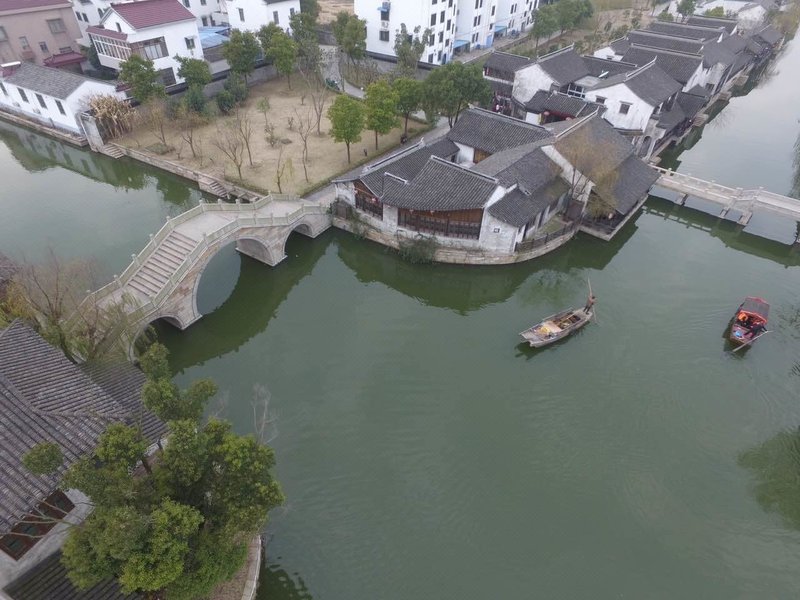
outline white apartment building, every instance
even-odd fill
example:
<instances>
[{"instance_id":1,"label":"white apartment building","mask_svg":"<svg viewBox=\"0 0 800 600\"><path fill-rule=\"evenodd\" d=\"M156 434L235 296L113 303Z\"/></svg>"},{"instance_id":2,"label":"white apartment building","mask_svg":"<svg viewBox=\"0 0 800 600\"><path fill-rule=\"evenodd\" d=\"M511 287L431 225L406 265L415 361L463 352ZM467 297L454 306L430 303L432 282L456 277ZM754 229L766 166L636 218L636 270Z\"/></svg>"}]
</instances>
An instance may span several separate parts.
<instances>
[{"instance_id":1,"label":"white apartment building","mask_svg":"<svg viewBox=\"0 0 800 600\"><path fill-rule=\"evenodd\" d=\"M464 0L396 0L392 1L372 0L355 0L355 14L367 22L367 52L375 55L393 57L396 34L401 29L401 24L405 24L407 30L411 35L416 27L420 27L420 35L428 28L432 33L420 60L433 64L443 64L449 61L456 49L455 43L457 5Z\"/></svg>"},{"instance_id":2,"label":"white apartment building","mask_svg":"<svg viewBox=\"0 0 800 600\"><path fill-rule=\"evenodd\" d=\"M261 27L270 23L274 23L286 31L290 31L290 18L301 11L299 0L222 0L227 8L228 23L232 28L244 31L257 32ZM190 0L195 3L201 0Z\"/></svg>"},{"instance_id":3,"label":"white apartment building","mask_svg":"<svg viewBox=\"0 0 800 600\"><path fill-rule=\"evenodd\" d=\"M160 72L163 84L168 85L183 81L177 75L179 64L174 57L204 58L195 16L179 0L138 0L134 2L111 4L98 26L88 26L87 32L97 51L101 64L119 71L119 65L135 53L153 61L156 70Z\"/></svg>"},{"instance_id":4,"label":"white apartment building","mask_svg":"<svg viewBox=\"0 0 800 600\"><path fill-rule=\"evenodd\" d=\"M497 16L497 6L498 0L459 0L457 10L456 41L458 51L491 47L494 39L494 23Z\"/></svg>"},{"instance_id":5,"label":"white apartment building","mask_svg":"<svg viewBox=\"0 0 800 600\"><path fill-rule=\"evenodd\" d=\"M497 0L496 18L494 20L494 40L516 32L521 32L526 30L533 22L534 12L538 6L538 0Z\"/></svg>"}]
</instances>

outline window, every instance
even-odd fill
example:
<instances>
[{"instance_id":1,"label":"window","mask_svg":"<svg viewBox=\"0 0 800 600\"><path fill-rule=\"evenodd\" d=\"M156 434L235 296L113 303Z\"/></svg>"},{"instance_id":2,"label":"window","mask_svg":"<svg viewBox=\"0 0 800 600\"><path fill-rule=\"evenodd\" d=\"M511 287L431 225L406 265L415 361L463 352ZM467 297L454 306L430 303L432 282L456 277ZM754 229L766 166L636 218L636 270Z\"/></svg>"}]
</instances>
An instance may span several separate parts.
<instances>
[{"instance_id":1,"label":"window","mask_svg":"<svg viewBox=\"0 0 800 600\"><path fill-rule=\"evenodd\" d=\"M443 32L439 32L438 37L438 42L441 43L443 42Z\"/></svg>"},{"instance_id":2,"label":"window","mask_svg":"<svg viewBox=\"0 0 800 600\"><path fill-rule=\"evenodd\" d=\"M20 88L18 88L18 91L21 98L24 102L28 103L29 101L26 94L24 90Z\"/></svg>"},{"instance_id":3,"label":"window","mask_svg":"<svg viewBox=\"0 0 800 600\"><path fill-rule=\"evenodd\" d=\"M434 54L432 53L428 55L428 63L433 63Z\"/></svg>"},{"instance_id":4,"label":"window","mask_svg":"<svg viewBox=\"0 0 800 600\"><path fill-rule=\"evenodd\" d=\"M294 7L290 7L290 18L294 16L295 14L295 9Z\"/></svg>"},{"instance_id":5,"label":"window","mask_svg":"<svg viewBox=\"0 0 800 600\"><path fill-rule=\"evenodd\" d=\"M118 22L117 21L116 26L118 32L122 32L121 28L121 24Z\"/></svg>"},{"instance_id":6,"label":"window","mask_svg":"<svg viewBox=\"0 0 800 600\"><path fill-rule=\"evenodd\" d=\"M0 82L0 90L6 97L8 94L8 93L2 82Z\"/></svg>"},{"instance_id":7,"label":"window","mask_svg":"<svg viewBox=\"0 0 800 600\"><path fill-rule=\"evenodd\" d=\"M382 41L389 41L389 31L387 30L381 30L379 33L379 40Z\"/></svg>"},{"instance_id":8,"label":"window","mask_svg":"<svg viewBox=\"0 0 800 600\"><path fill-rule=\"evenodd\" d=\"M451 21L452 20L448 19L446 25L446 31L448 31L449 32L451 28Z\"/></svg>"},{"instance_id":9,"label":"window","mask_svg":"<svg viewBox=\"0 0 800 600\"><path fill-rule=\"evenodd\" d=\"M104 9L100 8L97 9L99 17L102 18L104 14Z\"/></svg>"},{"instance_id":10,"label":"window","mask_svg":"<svg viewBox=\"0 0 800 600\"><path fill-rule=\"evenodd\" d=\"M631 104L622 102L620 104L619 113L622 114L628 114Z\"/></svg>"},{"instance_id":11,"label":"window","mask_svg":"<svg viewBox=\"0 0 800 600\"><path fill-rule=\"evenodd\" d=\"M40 42L39 45L41 51L45 53L48 53L48 48L46 43L44 42Z\"/></svg>"},{"instance_id":12,"label":"window","mask_svg":"<svg viewBox=\"0 0 800 600\"><path fill-rule=\"evenodd\" d=\"M435 34L433 33L431 33L428 38L428 45L434 45L435 41Z\"/></svg>"},{"instance_id":13,"label":"window","mask_svg":"<svg viewBox=\"0 0 800 600\"><path fill-rule=\"evenodd\" d=\"M596 103L601 104L605 104L606 100L606 98L604 97L597 96L595 100Z\"/></svg>"},{"instance_id":14,"label":"window","mask_svg":"<svg viewBox=\"0 0 800 600\"><path fill-rule=\"evenodd\" d=\"M82 21L82 18L81 13L76 11L75 13L78 21Z\"/></svg>"},{"instance_id":15,"label":"window","mask_svg":"<svg viewBox=\"0 0 800 600\"><path fill-rule=\"evenodd\" d=\"M208 24L208 20L206 16L202 16L204 17L201 17L201 21L203 26L207 26Z\"/></svg>"},{"instance_id":16,"label":"window","mask_svg":"<svg viewBox=\"0 0 800 600\"><path fill-rule=\"evenodd\" d=\"M241 21L245 21L244 10L241 8L239 8L238 11L239 18Z\"/></svg>"},{"instance_id":17,"label":"window","mask_svg":"<svg viewBox=\"0 0 800 600\"><path fill-rule=\"evenodd\" d=\"M28 521L18 522L12 529L10 533L0 537L0 549L16 560L20 558L29 550L49 531L57 524L53 519L60 520L74 508L73 503L61 491L56 490L34 510Z\"/></svg>"},{"instance_id":18,"label":"window","mask_svg":"<svg viewBox=\"0 0 800 600\"><path fill-rule=\"evenodd\" d=\"M190 0L183 0L183 3L186 8L190 8Z\"/></svg>"},{"instance_id":19,"label":"window","mask_svg":"<svg viewBox=\"0 0 800 600\"><path fill-rule=\"evenodd\" d=\"M436 24L436 13L432 14L430 20L430 24L431 26L435 26Z\"/></svg>"},{"instance_id":20,"label":"window","mask_svg":"<svg viewBox=\"0 0 800 600\"><path fill-rule=\"evenodd\" d=\"M279 15L278 11L273 11L273 22L277 25L279 25Z\"/></svg>"},{"instance_id":21,"label":"window","mask_svg":"<svg viewBox=\"0 0 800 600\"><path fill-rule=\"evenodd\" d=\"M207 4L207 0L200 0L200 5L202 6L206 6Z\"/></svg>"},{"instance_id":22,"label":"window","mask_svg":"<svg viewBox=\"0 0 800 600\"><path fill-rule=\"evenodd\" d=\"M51 33L64 33L66 30L63 20L59 18L60 19L54 19L46 20Z\"/></svg>"},{"instance_id":23,"label":"window","mask_svg":"<svg viewBox=\"0 0 800 600\"><path fill-rule=\"evenodd\" d=\"M26 36L20 36L19 38L20 44L22 49L25 50L29 48L29 43Z\"/></svg>"},{"instance_id":24,"label":"window","mask_svg":"<svg viewBox=\"0 0 800 600\"><path fill-rule=\"evenodd\" d=\"M143 58L147 58L153 60L167 56L167 50L164 38L156 38L144 41L139 44L139 53Z\"/></svg>"},{"instance_id":25,"label":"window","mask_svg":"<svg viewBox=\"0 0 800 600\"><path fill-rule=\"evenodd\" d=\"M496 8L496 6L492 6L491 12L491 16L495 16ZM512 13L514 12L512 9Z\"/></svg>"},{"instance_id":26,"label":"window","mask_svg":"<svg viewBox=\"0 0 800 600\"><path fill-rule=\"evenodd\" d=\"M439 23L444 23L445 21L445 11L442 11L441 10Z\"/></svg>"},{"instance_id":27,"label":"window","mask_svg":"<svg viewBox=\"0 0 800 600\"><path fill-rule=\"evenodd\" d=\"M380 19L383 21L388 21L390 17L390 11L389 9L383 10L383 8L381 8L380 13Z\"/></svg>"},{"instance_id":28,"label":"window","mask_svg":"<svg viewBox=\"0 0 800 600\"><path fill-rule=\"evenodd\" d=\"M35 95L39 104L42 108L47 108L47 105L42 95L37 93Z\"/></svg>"},{"instance_id":29,"label":"window","mask_svg":"<svg viewBox=\"0 0 800 600\"><path fill-rule=\"evenodd\" d=\"M55 102L60 114L65 115L66 115L65 111L61 102L59 101L61 100L56 99Z\"/></svg>"},{"instance_id":30,"label":"window","mask_svg":"<svg viewBox=\"0 0 800 600\"><path fill-rule=\"evenodd\" d=\"M4 28L5 27L0 26L0 41L7 41L8 39L6 32Z\"/></svg>"},{"instance_id":31,"label":"window","mask_svg":"<svg viewBox=\"0 0 800 600\"><path fill-rule=\"evenodd\" d=\"M192 50L195 49L195 41L193 37L189 37L185 38L185 43L188 50Z\"/></svg>"},{"instance_id":32,"label":"window","mask_svg":"<svg viewBox=\"0 0 800 600\"><path fill-rule=\"evenodd\" d=\"M88 15L86 13L82 13L83 17L83 20L88 23Z\"/></svg>"}]
</instances>

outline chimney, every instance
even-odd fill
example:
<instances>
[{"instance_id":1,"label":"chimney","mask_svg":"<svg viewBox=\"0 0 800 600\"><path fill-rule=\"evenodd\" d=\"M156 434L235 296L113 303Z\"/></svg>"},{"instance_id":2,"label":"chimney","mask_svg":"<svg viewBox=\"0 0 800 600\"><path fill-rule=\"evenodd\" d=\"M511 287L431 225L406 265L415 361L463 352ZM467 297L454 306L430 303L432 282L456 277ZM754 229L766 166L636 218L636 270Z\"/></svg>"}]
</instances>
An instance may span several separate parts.
<instances>
[{"instance_id":1,"label":"chimney","mask_svg":"<svg viewBox=\"0 0 800 600\"><path fill-rule=\"evenodd\" d=\"M19 61L0 64L0 75L3 77L7 77L13 74L18 69L21 64L22 63Z\"/></svg>"}]
</instances>

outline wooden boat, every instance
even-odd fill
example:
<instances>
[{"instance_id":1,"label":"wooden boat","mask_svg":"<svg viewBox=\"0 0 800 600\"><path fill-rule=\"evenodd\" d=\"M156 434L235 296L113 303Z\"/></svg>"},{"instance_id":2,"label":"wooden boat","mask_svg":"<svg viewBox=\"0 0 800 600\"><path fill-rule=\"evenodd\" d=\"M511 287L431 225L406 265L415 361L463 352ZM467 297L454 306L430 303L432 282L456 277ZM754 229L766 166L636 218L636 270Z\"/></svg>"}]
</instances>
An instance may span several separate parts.
<instances>
[{"instance_id":1,"label":"wooden boat","mask_svg":"<svg viewBox=\"0 0 800 600\"><path fill-rule=\"evenodd\" d=\"M764 299L757 297L746 297L737 310L732 323L729 336L730 341L735 344L749 344L766 330L770 306Z\"/></svg>"},{"instance_id":2,"label":"wooden boat","mask_svg":"<svg viewBox=\"0 0 800 600\"><path fill-rule=\"evenodd\" d=\"M592 306L587 312L583 309L570 309L548 317L539 323L520 333L521 337L532 347L539 348L553 343L570 335L588 323L595 312Z\"/></svg>"}]
</instances>

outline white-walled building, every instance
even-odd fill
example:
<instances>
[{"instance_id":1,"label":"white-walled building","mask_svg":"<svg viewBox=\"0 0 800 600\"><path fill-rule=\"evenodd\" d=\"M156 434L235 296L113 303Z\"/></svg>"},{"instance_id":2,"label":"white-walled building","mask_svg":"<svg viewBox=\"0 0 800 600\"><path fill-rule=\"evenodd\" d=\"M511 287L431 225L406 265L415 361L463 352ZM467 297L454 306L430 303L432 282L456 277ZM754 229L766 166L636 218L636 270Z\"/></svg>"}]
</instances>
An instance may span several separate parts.
<instances>
[{"instance_id":1,"label":"white-walled building","mask_svg":"<svg viewBox=\"0 0 800 600\"><path fill-rule=\"evenodd\" d=\"M355 0L355 14L366 22L367 37L366 42L367 52L374 55L391 57L395 56L394 49L396 36L404 23L409 34L413 34L414 29L419 27L419 36L428 28L432 32L421 60L434 64L443 64L449 61L453 54L455 41L457 0L396 0L392 1L374 0Z\"/></svg>"},{"instance_id":2,"label":"white-walled building","mask_svg":"<svg viewBox=\"0 0 800 600\"><path fill-rule=\"evenodd\" d=\"M93 95L111 95L124 98L124 94L116 91L114 83L92 79L67 71L37 65L30 63L14 63L4 66L0 74L0 109L20 114L49 126L64 130L75 134L84 135L78 116L87 109L87 98Z\"/></svg>"},{"instance_id":3,"label":"white-walled building","mask_svg":"<svg viewBox=\"0 0 800 600\"><path fill-rule=\"evenodd\" d=\"M535 10L538 8L539 0L497 0L496 16L494 20L494 40L514 33L524 31L532 25Z\"/></svg>"},{"instance_id":4,"label":"white-walled building","mask_svg":"<svg viewBox=\"0 0 800 600\"><path fill-rule=\"evenodd\" d=\"M462 48L466 51L492 46L494 39L494 24L497 17L497 6L498 0L459 0L458 5L456 24L456 44L460 44L457 50Z\"/></svg>"},{"instance_id":5,"label":"white-walled building","mask_svg":"<svg viewBox=\"0 0 800 600\"><path fill-rule=\"evenodd\" d=\"M119 71L120 65L134 53L153 61L156 70L160 72L162 82L167 86L182 81L177 74L179 66L175 56L204 59L195 17L179 0L139 0L134 2L111 4L109 9L104 15L99 26L89 26L87 31L97 51L101 64Z\"/></svg>"},{"instance_id":6,"label":"white-walled building","mask_svg":"<svg viewBox=\"0 0 800 600\"><path fill-rule=\"evenodd\" d=\"M285 30L290 32L290 20L293 15L301 11L299 0L222 0L226 6L229 25L233 28L245 31L257 32L262 26L273 23ZM190 0L194 2L200 0Z\"/></svg>"}]
</instances>

